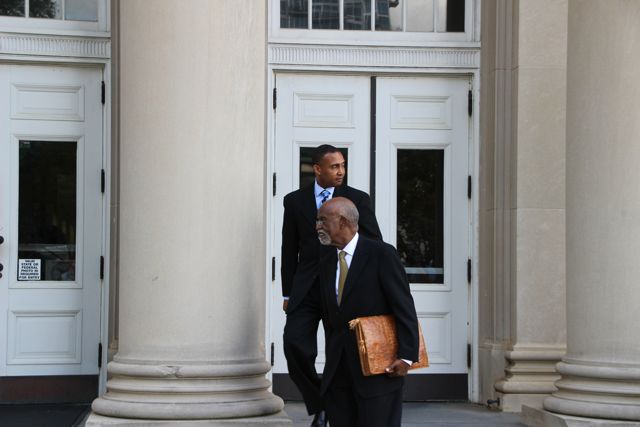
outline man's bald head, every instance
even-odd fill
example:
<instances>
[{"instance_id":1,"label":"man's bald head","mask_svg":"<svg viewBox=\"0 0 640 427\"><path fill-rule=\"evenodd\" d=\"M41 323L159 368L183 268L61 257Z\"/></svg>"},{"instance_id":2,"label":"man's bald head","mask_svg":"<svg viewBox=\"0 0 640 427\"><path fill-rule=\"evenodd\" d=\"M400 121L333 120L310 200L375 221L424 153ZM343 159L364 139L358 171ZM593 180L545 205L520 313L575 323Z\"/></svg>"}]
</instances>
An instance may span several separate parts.
<instances>
[{"instance_id":1,"label":"man's bald head","mask_svg":"<svg viewBox=\"0 0 640 427\"><path fill-rule=\"evenodd\" d=\"M346 198L342 197L336 197L324 203L318 211L316 228L321 243L325 245L333 245L342 248L351 240L358 230L359 213L353 202Z\"/></svg>"}]
</instances>

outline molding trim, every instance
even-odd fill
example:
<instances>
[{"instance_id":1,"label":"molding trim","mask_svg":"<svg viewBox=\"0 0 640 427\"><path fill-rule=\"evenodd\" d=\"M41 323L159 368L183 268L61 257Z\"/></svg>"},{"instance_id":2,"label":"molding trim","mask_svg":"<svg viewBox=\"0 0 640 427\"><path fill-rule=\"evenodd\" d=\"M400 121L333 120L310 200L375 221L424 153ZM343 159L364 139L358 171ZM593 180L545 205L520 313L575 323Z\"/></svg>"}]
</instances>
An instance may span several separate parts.
<instances>
[{"instance_id":1,"label":"molding trim","mask_svg":"<svg viewBox=\"0 0 640 427\"><path fill-rule=\"evenodd\" d=\"M274 65L334 66L399 68L403 67L422 68L454 68L475 69L479 68L480 60L480 48L413 48L409 47L339 46L269 44L268 55L269 64Z\"/></svg>"},{"instance_id":2,"label":"molding trim","mask_svg":"<svg viewBox=\"0 0 640 427\"><path fill-rule=\"evenodd\" d=\"M64 36L54 36L31 34L0 33L0 54L34 56L57 57L87 58L96 59L109 59L111 56L111 43L109 39L103 38L76 37Z\"/></svg>"}]
</instances>

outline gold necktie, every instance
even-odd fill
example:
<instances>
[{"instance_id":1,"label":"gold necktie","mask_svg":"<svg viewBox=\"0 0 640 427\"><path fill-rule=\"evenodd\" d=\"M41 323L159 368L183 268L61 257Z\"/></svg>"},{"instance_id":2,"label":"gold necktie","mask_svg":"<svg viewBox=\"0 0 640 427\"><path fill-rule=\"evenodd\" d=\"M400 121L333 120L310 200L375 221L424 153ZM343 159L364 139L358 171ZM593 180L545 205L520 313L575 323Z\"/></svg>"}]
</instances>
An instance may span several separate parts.
<instances>
[{"instance_id":1,"label":"gold necktie","mask_svg":"<svg viewBox=\"0 0 640 427\"><path fill-rule=\"evenodd\" d=\"M342 297L344 286L346 279L348 270L348 266L345 258L347 253L344 251L339 251L339 268L338 291L337 302L340 306Z\"/></svg>"}]
</instances>

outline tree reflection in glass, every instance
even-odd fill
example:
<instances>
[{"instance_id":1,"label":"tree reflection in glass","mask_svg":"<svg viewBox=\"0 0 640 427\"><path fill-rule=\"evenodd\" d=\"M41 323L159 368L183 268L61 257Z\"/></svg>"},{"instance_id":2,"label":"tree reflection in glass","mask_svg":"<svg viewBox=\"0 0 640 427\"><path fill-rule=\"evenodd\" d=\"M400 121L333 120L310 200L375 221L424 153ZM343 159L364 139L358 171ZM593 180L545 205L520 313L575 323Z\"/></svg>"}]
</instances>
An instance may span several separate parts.
<instances>
[{"instance_id":1,"label":"tree reflection in glass","mask_svg":"<svg viewBox=\"0 0 640 427\"><path fill-rule=\"evenodd\" d=\"M444 150L430 150L402 149L397 151L397 249L411 283L444 283L443 249L443 196Z\"/></svg>"}]
</instances>

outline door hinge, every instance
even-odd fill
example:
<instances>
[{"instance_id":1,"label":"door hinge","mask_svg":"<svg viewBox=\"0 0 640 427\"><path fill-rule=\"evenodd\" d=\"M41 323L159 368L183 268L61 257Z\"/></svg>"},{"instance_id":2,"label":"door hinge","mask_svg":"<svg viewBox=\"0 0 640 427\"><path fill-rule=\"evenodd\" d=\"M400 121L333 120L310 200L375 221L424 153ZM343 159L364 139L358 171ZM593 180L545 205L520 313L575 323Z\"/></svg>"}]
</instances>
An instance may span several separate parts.
<instances>
[{"instance_id":1,"label":"door hinge","mask_svg":"<svg viewBox=\"0 0 640 427\"><path fill-rule=\"evenodd\" d=\"M467 194L469 200L471 200L472 194L472 179L471 175L468 175L468 179Z\"/></svg>"},{"instance_id":2,"label":"door hinge","mask_svg":"<svg viewBox=\"0 0 640 427\"><path fill-rule=\"evenodd\" d=\"M275 257L272 257L272 261L271 265L272 273L271 275L272 281L275 281L276 273L276 261Z\"/></svg>"},{"instance_id":3,"label":"door hinge","mask_svg":"<svg viewBox=\"0 0 640 427\"><path fill-rule=\"evenodd\" d=\"M272 108L275 110L277 107L277 88L274 87L273 90L272 104Z\"/></svg>"},{"instance_id":4,"label":"door hinge","mask_svg":"<svg viewBox=\"0 0 640 427\"><path fill-rule=\"evenodd\" d=\"M468 93L468 114L471 118L473 111L473 94L472 90L469 90Z\"/></svg>"},{"instance_id":5,"label":"door hinge","mask_svg":"<svg viewBox=\"0 0 640 427\"><path fill-rule=\"evenodd\" d=\"M100 278L101 280L104 279L104 256L100 256Z\"/></svg>"},{"instance_id":6,"label":"door hinge","mask_svg":"<svg viewBox=\"0 0 640 427\"><path fill-rule=\"evenodd\" d=\"M469 342L467 345L467 368L471 369L472 359L471 345Z\"/></svg>"},{"instance_id":7,"label":"door hinge","mask_svg":"<svg viewBox=\"0 0 640 427\"><path fill-rule=\"evenodd\" d=\"M103 80L101 83L101 102L104 106L105 102L106 94L106 88L105 83Z\"/></svg>"},{"instance_id":8,"label":"door hinge","mask_svg":"<svg viewBox=\"0 0 640 427\"><path fill-rule=\"evenodd\" d=\"M276 180L276 174L274 171L272 181L272 195L275 196L276 194L276 187L277 189Z\"/></svg>"},{"instance_id":9,"label":"door hinge","mask_svg":"<svg viewBox=\"0 0 640 427\"><path fill-rule=\"evenodd\" d=\"M273 368L274 365L274 348L274 344L272 341L271 345L270 354L270 363Z\"/></svg>"},{"instance_id":10,"label":"door hinge","mask_svg":"<svg viewBox=\"0 0 640 427\"><path fill-rule=\"evenodd\" d=\"M471 284L472 276L472 263L470 257L467 261L467 278L468 284Z\"/></svg>"},{"instance_id":11,"label":"door hinge","mask_svg":"<svg viewBox=\"0 0 640 427\"><path fill-rule=\"evenodd\" d=\"M100 342L98 345L98 367L101 368L102 364L102 345Z\"/></svg>"},{"instance_id":12,"label":"door hinge","mask_svg":"<svg viewBox=\"0 0 640 427\"><path fill-rule=\"evenodd\" d=\"M101 171L101 193L103 193L105 192L106 182L105 170L103 168Z\"/></svg>"}]
</instances>

